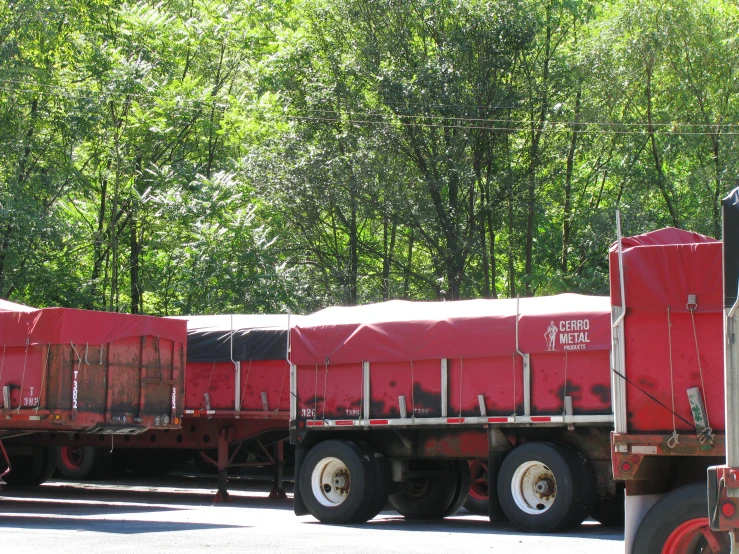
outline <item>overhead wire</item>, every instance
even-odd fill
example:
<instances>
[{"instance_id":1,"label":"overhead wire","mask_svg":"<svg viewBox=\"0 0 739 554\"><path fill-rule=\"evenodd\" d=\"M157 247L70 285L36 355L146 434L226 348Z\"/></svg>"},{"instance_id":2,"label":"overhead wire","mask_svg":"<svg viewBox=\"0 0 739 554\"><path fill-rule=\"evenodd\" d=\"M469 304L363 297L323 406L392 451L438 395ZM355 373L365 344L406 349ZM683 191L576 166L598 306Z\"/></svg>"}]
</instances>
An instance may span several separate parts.
<instances>
[{"instance_id":1,"label":"overhead wire","mask_svg":"<svg viewBox=\"0 0 739 554\"><path fill-rule=\"evenodd\" d=\"M386 110L348 110L343 112L327 109L283 106L281 111L273 109L263 109L259 115L267 119L278 119L290 122L342 123L360 126L397 125L433 129L455 129L477 131L512 132L529 132L532 125L541 125L537 131L544 133L576 132L585 134L636 135L652 134L667 136L701 136L719 133L727 137L739 134L739 123L668 122L664 123L602 121L580 121L547 119L542 121L526 119L477 117L428 113L402 113ZM0 91L30 93L39 92L32 87L40 87L50 90L57 90L66 98L95 102L115 96L158 101L175 101L179 109L196 111L205 107L227 109L234 106L235 102L219 100L211 95L203 98L189 98L174 94L140 93L116 91L88 91L83 94L68 89L62 85L36 83L32 85L16 80L0 79ZM409 109L426 110L443 107L462 107L483 109L493 111L515 108L508 106L473 106L449 104L394 103L394 107L401 105ZM260 112L258 107L249 106L250 111ZM13 141L0 141L0 144L9 144ZM4 87L2 83L15 85L12 87ZM26 143L19 139L19 143Z\"/></svg>"}]
</instances>

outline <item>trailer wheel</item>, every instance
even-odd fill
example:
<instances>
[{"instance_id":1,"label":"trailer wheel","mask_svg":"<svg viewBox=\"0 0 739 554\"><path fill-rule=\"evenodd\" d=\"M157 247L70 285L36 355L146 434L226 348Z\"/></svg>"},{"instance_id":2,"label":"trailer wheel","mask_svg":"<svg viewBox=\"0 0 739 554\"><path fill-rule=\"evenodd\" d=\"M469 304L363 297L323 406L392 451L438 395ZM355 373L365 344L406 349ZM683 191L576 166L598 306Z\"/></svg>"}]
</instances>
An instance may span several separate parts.
<instances>
[{"instance_id":1,"label":"trailer wheel","mask_svg":"<svg viewBox=\"0 0 739 554\"><path fill-rule=\"evenodd\" d=\"M369 455L353 442L330 440L315 445L307 454L301 467L298 484L302 500L308 510L315 518L324 523L335 524L356 523L366 521L377 500L372 486L377 474Z\"/></svg>"},{"instance_id":2,"label":"trailer wheel","mask_svg":"<svg viewBox=\"0 0 739 554\"><path fill-rule=\"evenodd\" d=\"M2 478L9 487L31 487L39 485L50 479L56 468L57 456L57 452L55 447L40 446L34 446L32 452L32 456L10 456L11 467L11 471Z\"/></svg>"},{"instance_id":3,"label":"trailer wheel","mask_svg":"<svg viewBox=\"0 0 739 554\"><path fill-rule=\"evenodd\" d=\"M562 530L579 524L591 513L595 502L595 479L591 466L570 448L560 445L542 442L532 442L515 448L504 460L498 478L498 491L501 507L511 522L525 530L536 532L549 532Z\"/></svg>"},{"instance_id":4,"label":"trailer wheel","mask_svg":"<svg viewBox=\"0 0 739 554\"><path fill-rule=\"evenodd\" d=\"M484 460L470 460L469 465L471 480L469 494L464 506L470 513L482 515L487 515L489 511L489 494L488 471L487 462Z\"/></svg>"},{"instance_id":5,"label":"trailer wheel","mask_svg":"<svg viewBox=\"0 0 739 554\"><path fill-rule=\"evenodd\" d=\"M445 462L430 464L420 464L413 470L428 474L418 477L413 477L400 483L397 491L389 496L389 504L399 513L408 519L429 520L443 518L447 510L452 504L456 492L457 484L456 470Z\"/></svg>"},{"instance_id":6,"label":"trailer wheel","mask_svg":"<svg viewBox=\"0 0 739 554\"><path fill-rule=\"evenodd\" d=\"M681 487L669 493L656 503L645 515L636 532L632 549L633 554L683 554L703 552L710 552L716 554L727 554L731 551L728 533L711 531L708 518L707 493L705 484L701 483Z\"/></svg>"},{"instance_id":7,"label":"trailer wheel","mask_svg":"<svg viewBox=\"0 0 739 554\"><path fill-rule=\"evenodd\" d=\"M108 473L112 466L112 457L107 450L101 448L89 447L64 446L57 449L57 472L64 478L77 480L92 479L103 477Z\"/></svg>"},{"instance_id":8,"label":"trailer wheel","mask_svg":"<svg viewBox=\"0 0 739 554\"><path fill-rule=\"evenodd\" d=\"M453 515L461 509L469 497L471 480L470 475L470 468L468 462L460 460L458 461L453 461L451 468L456 477L456 481L455 490L451 502L449 506L441 516L446 517Z\"/></svg>"},{"instance_id":9,"label":"trailer wheel","mask_svg":"<svg viewBox=\"0 0 739 554\"><path fill-rule=\"evenodd\" d=\"M373 500L367 504L367 512L359 519L362 521L367 521L372 519L380 513L387 503L389 497L391 481L389 464L386 458L373 447L363 443L357 444L369 458L372 466L372 474L373 480L371 486L372 491L374 494Z\"/></svg>"}]
</instances>

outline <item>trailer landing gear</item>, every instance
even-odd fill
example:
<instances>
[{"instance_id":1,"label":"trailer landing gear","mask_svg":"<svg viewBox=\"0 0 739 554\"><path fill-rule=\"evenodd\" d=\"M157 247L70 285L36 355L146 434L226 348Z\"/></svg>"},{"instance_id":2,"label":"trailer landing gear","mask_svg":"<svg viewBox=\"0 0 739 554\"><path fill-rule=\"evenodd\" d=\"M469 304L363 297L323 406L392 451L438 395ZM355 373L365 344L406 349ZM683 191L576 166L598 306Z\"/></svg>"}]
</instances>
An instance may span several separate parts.
<instances>
[{"instance_id":1,"label":"trailer landing gear","mask_svg":"<svg viewBox=\"0 0 739 554\"><path fill-rule=\"evenodd\" d=\"M269 495L269 499L286 499L287 496L284 490L283 483L284 459L284 441L278 441L274 447L274 460L273 487Z\"/></svg>"},{"instance_id":2,"label":"trailer landing gear","mask_svg":"<svg viewBox=\"0 0 739 554\"><path fill-rule=\"evenodd\" d=\"M230 496L227 487L227 474L229 463L229 445L232 432L232 428L224 427L219 430L217 450L218 487L217 493L214 498L214 503L219 503L230 502Z\"/></svg>"}]
</instances>

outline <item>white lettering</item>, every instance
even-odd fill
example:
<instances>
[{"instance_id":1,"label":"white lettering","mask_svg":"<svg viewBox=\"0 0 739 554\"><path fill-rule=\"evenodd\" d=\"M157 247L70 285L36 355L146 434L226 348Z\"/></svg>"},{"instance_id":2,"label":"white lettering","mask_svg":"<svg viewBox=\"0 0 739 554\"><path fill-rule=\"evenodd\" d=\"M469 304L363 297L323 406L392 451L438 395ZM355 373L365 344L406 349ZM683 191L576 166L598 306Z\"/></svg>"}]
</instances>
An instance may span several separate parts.
<instances>
[{"instance_id":1,"label":"white lettering","mask_svg":"<svg viewBox=\"0 0 739 554\"><path fill-rule=\"evenodd\" d=\"M581 331L585 331L589 330L589 319L583 319L581 320L566 320L560 321L559 326L559 332Z\"/></svg>"},{"instance_id":2,"label":"white lettering","mask_svg":"<svg viewBox=\"0 0 739 554\"><path fill-rule=\"evenodd\" d=\"M176 409L176 388L174 387L172 387L172 396L171 394L172 408L175 409Z\"/></svg>"},{"instance_id":3,"label":"white lettering","mask_svg":"<svg viewBox=\"0 0 739 554\"><path fill-rule=\"evenodd\" d=\"M79 370L74 370L74 376L72 396L72 409L78 409L78 376Z\"/></svg>"}]
</instances>

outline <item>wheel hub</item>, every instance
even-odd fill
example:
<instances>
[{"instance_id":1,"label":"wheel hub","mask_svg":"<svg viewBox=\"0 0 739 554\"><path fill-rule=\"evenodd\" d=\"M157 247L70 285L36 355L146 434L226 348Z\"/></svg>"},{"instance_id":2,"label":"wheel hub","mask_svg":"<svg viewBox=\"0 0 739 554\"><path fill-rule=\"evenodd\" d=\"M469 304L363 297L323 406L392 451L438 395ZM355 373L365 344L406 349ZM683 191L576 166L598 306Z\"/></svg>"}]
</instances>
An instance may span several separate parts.
<instances>
[{"instance_id":1,"label":"wheel hub","mask_svg":"<svg viewBox=\"0 0 739 554\"><path fill-rule=\"evenodd\" d=\"M546 512L553 504L556 498L556 480L550 468L541 462L533 461L523 462L516 470L511 481L511 488L513 499L519 509L527 514L540 514Z\"/></svg>"},{"instance_id":2,"label":"wheel hub","mask_svg":"<svg viewBox=\"0 0 739 554\"><path fill-rule=\"evenodd\" d=\"M323 505L329 507L337 506L344 502L350 493L351 483L351 479L349 471L344 462L337 458L329 457L321 460L315 467L311 476L311 483L315 498Z\"/></svg>"}]
</instances>

